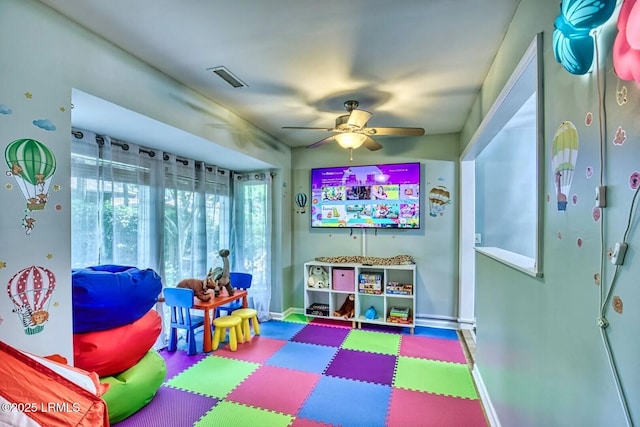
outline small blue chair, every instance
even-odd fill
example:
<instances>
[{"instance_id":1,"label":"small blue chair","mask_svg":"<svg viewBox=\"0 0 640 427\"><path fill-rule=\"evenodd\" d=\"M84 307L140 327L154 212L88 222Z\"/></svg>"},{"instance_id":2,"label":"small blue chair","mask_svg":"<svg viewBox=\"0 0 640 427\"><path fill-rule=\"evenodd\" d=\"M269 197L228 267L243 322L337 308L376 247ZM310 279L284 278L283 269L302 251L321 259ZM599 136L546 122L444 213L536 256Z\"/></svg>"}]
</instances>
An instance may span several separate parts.
<instances>
[{"instance_id":1,"label":"small blue chair","mask_svg":"<svg viewBox=\"0 0 640 427\"><path fill-rule=\"evenodd\" d=\"M190 310L193 306L194 300L194 290L185 288L165 288L163 291L166 305L170 308L171 312L170 336L169 337L168 351L176 351L177 347L177 329L183 329L187 331L188 354L191 355L196 354L195 330L200 327L204 326L204 317L190 314Z\"/></svg>"},{"instance_id":2,"label":"small blue chair","mask_svg":"<svg viewBox=\"0 0 640 427\"><path fill-rule=\"evenodd\" d=\"M236 272L230 272L230 283L233 288L246 290L250 288L252 283L252 274L248 273ZM226 315L230 315L236 309L242 308L242 300L235 300L223 306L216 308L215 317L221 317L221 312L225 312ZM250 298L247 299L250 301Z\"/></svg>"}]
</instances>

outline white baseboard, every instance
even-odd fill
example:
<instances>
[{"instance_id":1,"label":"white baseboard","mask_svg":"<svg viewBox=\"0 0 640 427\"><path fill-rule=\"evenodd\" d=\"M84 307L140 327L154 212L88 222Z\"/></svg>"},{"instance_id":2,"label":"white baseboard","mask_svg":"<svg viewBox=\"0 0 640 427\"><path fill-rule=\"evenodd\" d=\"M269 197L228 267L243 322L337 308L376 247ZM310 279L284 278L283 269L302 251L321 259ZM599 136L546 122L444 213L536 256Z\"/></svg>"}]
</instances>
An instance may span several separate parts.
<instances>
[{"instance_id":1,"label":"white baseboard","mask_svg":"<svg viewBox=\"0 0 640 427\"><path fill-rule=\"evenodd\" d=\"M436 316L419 316L421 317L416 317L415 322L416 326L431 327L435 328L448 329L458 330L459 326L457 321L454 317Z\"/></svg>"},{"instance_id":2,"label":"white baseboard","mask_svg":"<svg viewBox=\"0 0 640 427\"><path fill-rule=\"evenodd\" d=\"M475 329L476 325L476 323L475 319L456 318L460 329Z\"/></svg>"},{"instance_id":3,"label":"white baseboard","mask_svg":"<svg viewBox=\"0 0 640 427\"><path fill-rule=\"evenodd\" d=\"M472 375L476 384L477 390L480 395L480 399L483 404L484 408L490 427L501 427L501 425L498 417L480 373L477 364L474 364L472 371Z\"/></svg>"}]
</instances>

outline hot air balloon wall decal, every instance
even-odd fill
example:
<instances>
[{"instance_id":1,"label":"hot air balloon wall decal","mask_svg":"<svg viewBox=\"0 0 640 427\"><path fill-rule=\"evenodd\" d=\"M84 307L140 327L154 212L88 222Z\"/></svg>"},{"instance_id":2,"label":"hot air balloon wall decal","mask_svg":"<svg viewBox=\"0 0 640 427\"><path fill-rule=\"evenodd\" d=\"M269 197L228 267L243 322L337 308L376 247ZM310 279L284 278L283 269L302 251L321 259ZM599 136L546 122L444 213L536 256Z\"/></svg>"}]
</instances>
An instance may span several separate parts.
<instances>
[{"instance_id":1,"label":"hot air balloon wall decal","mask_svg":"<svg viewBox=\"0 0 640 427\"><path fill-rule=\"evenodd\" d=\"M16 273L9 281L7 287L8 296L15 306L13 311L17 314L27 335L33 335L42 331L49 318L49 305L51 296L55 289L56 283L56 278L52 271L46 268L38 266L31 266Z\"/></svg>"},{"instance_id":2,"label":"hot air balloon wall decal","mask_svg":"<svg viewBox=\"0 0 640 427\"><path fill-rule=\"evenodd\" d=\"M570 190L574 172L578 153L578 135L576 127L569 121L564 121L558 128L553 139L552 154L552 169L554 173L554 181L556 189L557 199L557 209L560 211L566 211L568 196Z\"/></svg>"},{"instance_id":3,"label":"hot air balloon wall decal","mask_svg":"<svg viewBox=\"0 0 640 427\"><path fill-rule=\"evenodd\" d=\"M428 196L429 198L429 215L433 217L441 216L444 214L444 210L447 204L451 203L450 197L450 193L445 186L440 185L432 188L431 189Z\"/></svg>"},{"instance_id":4,"label":"hot air balloon wall decal","mask_svg":"<svg viewBox=\"0 0 640 427\"><path fill-rule=\"evenodd\" d=\"M5 160L9 168L6 174L9 176L13 176L25 199L27 209L31 211L44 209L47 202L50 183L56 169L56 160L52 151L44 144L34 139L19 139L10 143L5 150Z\"/></svg>"},{"instance_id":5,"label":"hot air balloon wall decal","mask_svg":"<svg viewBox=\"0 0 640 427\"><path fill-rule=\"evenodd\" d=\"M307 195L304 193L297 193L295 197L295 202L296 204L299 208L298 213L306 213L306 209L305 209L307 202Z\"/></svg>"}]
</instances>

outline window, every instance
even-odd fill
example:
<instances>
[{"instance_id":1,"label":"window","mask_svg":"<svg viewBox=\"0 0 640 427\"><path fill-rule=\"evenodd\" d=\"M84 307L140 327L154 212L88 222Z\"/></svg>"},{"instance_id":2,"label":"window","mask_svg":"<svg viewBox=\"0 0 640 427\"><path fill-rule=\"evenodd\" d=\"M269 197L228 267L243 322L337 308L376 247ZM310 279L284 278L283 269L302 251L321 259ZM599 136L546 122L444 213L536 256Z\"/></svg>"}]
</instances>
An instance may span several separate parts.
<instances>
[{"instance_id":1,"label":"window","mask_svg":"<svg viewBox=\"0 0 640 427\"><path fill-rule=\"evenodd\" d=\"M541 34L538 34L478 129L462 156L463 187L467 187L468 196L462 198L472 204L472 216L463 212L462 225L463 233L467 234L471 231L475 237L475 250L528 274L535 276L542 276L542 190L543 184L542 167L543 127L542 78L541 73L542 49ZM469 255L461 254L464 259L470 259Z\"/></svg>"},{"instance_id":2,"label":"window","mask_svg":"<svg viewBox=\"0 0 640 427\"><path fill-rule=\"evenodd\" d=\"M72 152L72 268L80 268L101 264L118 264L154 269L163 279L165 285L172 285L186 277L204 277L209 267L220 265L218 250L229 247L230 223L230 172L213 166L178 158L171 154L156 152L127 143L122 143L84 131L75 131Z\"/></svg>"}]
</instances>

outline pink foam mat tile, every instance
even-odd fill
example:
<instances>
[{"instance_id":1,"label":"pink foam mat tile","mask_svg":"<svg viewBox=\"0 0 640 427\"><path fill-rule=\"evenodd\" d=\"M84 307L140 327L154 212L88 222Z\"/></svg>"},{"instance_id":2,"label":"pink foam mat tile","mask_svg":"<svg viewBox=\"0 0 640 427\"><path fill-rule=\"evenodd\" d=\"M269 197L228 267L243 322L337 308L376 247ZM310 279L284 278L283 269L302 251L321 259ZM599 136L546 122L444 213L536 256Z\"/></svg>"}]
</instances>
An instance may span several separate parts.
<instances>
[{"instance_id":1,"label":"pink foam mat tile","mask_svg":"<svg viewBox=\"0 0 640 427\"><path fill-rule=\"evenodd\" d=\"M311 420L303 418L297 418L293 420L293 422L288 426L291 427L334 427L334 425Z\"/></svg>"},{"instance_id":2,"label":"pink foam mat tile","mask_svg":"<svg viewBox=\"0 0 640 427\"><path fill-rule=\"evenodd\" d=\"M251 342L238 343L237 350L232 352L226 345L211 353L212 355L246 361L250 362L263 363L281 348L287 341L258 336L252 338Z\"/></svg>"},{"instance_id":3,"label":"pink foam mat tile","mask_svg":"<svg viewBox=\"0 0 640 427\"><path fill-rule=\"evenodd\" d=\"M261 366L227 396L227 400L236 402L255 407L286 414L295 415L298 411L319 380L322 375L272 366Z\"/></svg>"},{"instance_id":4,"label":"pink foam mat tile","mask_svg":"<svg viewBox=\"0 0 640 427\"><path fill-rule=\"evenodd\" d=\"M416 391L394 388L391 396L388 415L386 422L387 426L427 426L450 427L484 427L488 426L480 400L463 399Z\"/></svg>"},{"instance_id":5,"label":"pink foam mat tile","mask_svg":"<svg viewBox=\"0 0 640 427\"><path fill-rule=\"evenodd\" d=\"M411 357L458 363L467 363L460 342L456 340L446 340L420 336L402 335L399 355L407 357Z\"/></svg>"}]
</instances>

